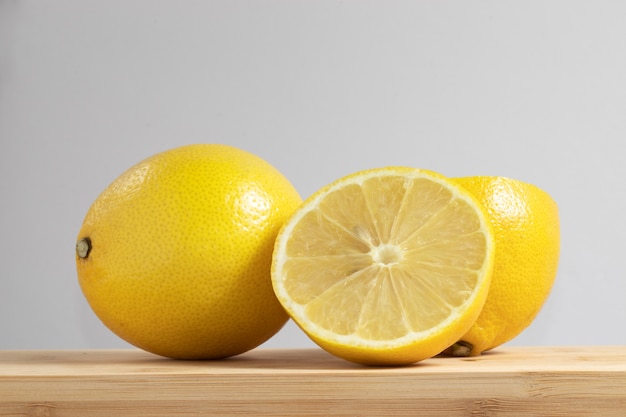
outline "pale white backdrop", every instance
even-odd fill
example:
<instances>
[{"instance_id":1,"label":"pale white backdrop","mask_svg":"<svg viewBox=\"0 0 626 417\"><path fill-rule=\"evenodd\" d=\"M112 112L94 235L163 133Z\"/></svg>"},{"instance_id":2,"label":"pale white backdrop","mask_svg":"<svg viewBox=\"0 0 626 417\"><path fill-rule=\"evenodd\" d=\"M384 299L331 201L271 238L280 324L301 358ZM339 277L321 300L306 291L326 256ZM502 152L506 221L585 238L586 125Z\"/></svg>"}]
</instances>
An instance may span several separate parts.
<instances>
[{"instance_id":1,"label":"pale white backdrop","mask_svg":"<svg viewBox=\"0 0 626 417\"><path fill-rule=\"evenodd\" d=\"M626 1L277 1L55 0L0 0L0 349L111 348L128 346L105 328L91 312L78 287L74 266L74 240L90 203L118 174L143 158L172 147L196 142L221 143L241 147L266 159L288 176L304 198L333 179L360 169L389 165L414 165L454 176L483 174L507 176L534 183L552 194L559 205L562 223L562 252L557 280L549 300L532 326L511 343L519 345L626 344L626 243L626 165L623 161L626 132ZM291 322L264 346L279 347L309 347L313 344Z\"/></svg>"}]
</instances>

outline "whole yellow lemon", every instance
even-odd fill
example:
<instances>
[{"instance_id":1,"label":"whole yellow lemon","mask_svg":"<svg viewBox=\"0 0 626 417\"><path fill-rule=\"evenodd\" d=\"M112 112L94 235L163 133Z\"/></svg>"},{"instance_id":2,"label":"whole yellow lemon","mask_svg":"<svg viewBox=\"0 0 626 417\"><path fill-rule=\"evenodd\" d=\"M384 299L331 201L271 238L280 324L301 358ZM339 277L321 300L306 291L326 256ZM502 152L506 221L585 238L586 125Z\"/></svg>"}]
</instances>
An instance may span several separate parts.
<instances>
[{"instance_id":1,"label":"whole yellow lemon","mask_svg":"<svg viewBox=\"0 0 626 417\"><path fill-rule=\"evenodd\" d=\"M472 193L484 206L494 230L495 242L495 255L493 275L488 295L480 315L472 327L449 352L458 356L477 355L511 340L527 328L536 317L549 295L556 276L560 250L560 224L557 204L548 193L533 185L520 181L502 177L477 176L453 179L459 184Z\"/></svg>"},{"instance_id":2,"label":"whole yellow lemon","mask_svg":"<svg viewBox=\"0 0 626 417\"><path fill-rule=\"evenodd\" d=\"M302 201L290 182L270 164L255 155L230 146L215 144L196 144L176 148L157 154L128 169L99 195L87 213L79 233L76 248L77 275L83 293L95 313L108 328L124 340L149 352L168 357L184 359L217 359L239 354L258 346L276 333L288 318L273 292L270 275L274 242L279 229Z\"/></svg>"}]
</instances>

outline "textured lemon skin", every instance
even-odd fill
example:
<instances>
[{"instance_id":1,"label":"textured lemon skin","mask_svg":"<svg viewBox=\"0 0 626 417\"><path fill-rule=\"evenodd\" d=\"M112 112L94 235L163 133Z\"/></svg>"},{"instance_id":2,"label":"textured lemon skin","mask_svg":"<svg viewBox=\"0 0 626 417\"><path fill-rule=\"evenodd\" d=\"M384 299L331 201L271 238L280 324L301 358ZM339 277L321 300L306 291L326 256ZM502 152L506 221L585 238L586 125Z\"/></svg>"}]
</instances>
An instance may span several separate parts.
<instances>
[{"instance_id":1,"label":"textured lemon skin","mask_svg":"<svg viewBox=\"0 0 626 417\"><path fill-rule=\"evenodd\" d=\"M277 332L288 318L273 294L270 277L272 251L277 232L302 200L297 192L284 176L261 158L236 148L214 144L197 144L172 149L155 155L130 168L105 189L89 209L78 235L78 241L88 238L91 242L91 250L86 258L76 255L77 276L83 293L95 313L110 330L133 345L161 356L184 359L215 359L239 354L258 346Z\"/></svg>"},{"instance_id":2,"label":"textured lemon skin","mask_svg":"<svg viewBox=\"0 0 626 417\"><path fill-rule=\"evenodd\" d=\"M495 246L491 226L487 219L487 214L483 207L473 195L441 174L428 170L409 167L393 166L382 168L376 168L353 173L337 180L321 188L304 201L279 232L276 242L272 267L272 281L278 298L294 322L306 333L309 338L326 351L342 359L359 364L374 366L395 366L408 365L434 356L453 343L473 325L480 313L488 294L495 255ZM290 237L291 229L300 216L332 190L342 185L357 182L371 174L391 175L422 176L445 184L455 190L457 194L473 203L486 233L487 251L482 269L483 276L470 301L456 314L432 332L401 341L390 341L386 344L355 344L336 338L324 331L320 331L305 317L298 313L298 309L285 289L282 280L281 266L284 257L286 243Z\"/></svg>"},{"instance_id":3,"label":"textured lemon skin","mask_svg":"<svg viewBox=\"0 0 626 417\"><path fill-rule=\"evenodd\" d=\"M460 340L471 345L470 355L479 355L483 352L497 347L513 339L531 324L543 306L551 291L557 272L560 250L560 225L557 204L548 193L533 185L520 181L503 177L478 176L453 179L459 184L472 193L486 208L494 233L496 245L494 268L490 290L482 312L472 327Z\"/></svg>"}]
</instances>

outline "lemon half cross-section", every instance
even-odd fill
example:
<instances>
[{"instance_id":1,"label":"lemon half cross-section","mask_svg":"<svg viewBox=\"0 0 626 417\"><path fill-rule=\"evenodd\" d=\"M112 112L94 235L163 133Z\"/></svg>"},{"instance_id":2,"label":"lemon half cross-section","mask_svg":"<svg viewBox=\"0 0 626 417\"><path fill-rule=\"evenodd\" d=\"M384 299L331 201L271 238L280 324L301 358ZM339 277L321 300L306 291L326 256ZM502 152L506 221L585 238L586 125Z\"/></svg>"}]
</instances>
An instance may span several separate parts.
<instances>
[{"instance_id":1,"label":"lemon half cross-section","mask_svg":"<svg viewBox=\"0 0 626 417\"><path fill-rule=\"evenodd\" d=\"M446 178L433 172L409 167L385 167L358 172L340 179L316 192L301 205L282 228L275 245L272 268L272 283L278 299L291 317L313 341L332 354L353 362L372 365L399 365L413 363L436 355L453 343L469 329L481 311L490 283L494 249L491 227L481 206L469 193Z\"/></svg>"}]
</instances>

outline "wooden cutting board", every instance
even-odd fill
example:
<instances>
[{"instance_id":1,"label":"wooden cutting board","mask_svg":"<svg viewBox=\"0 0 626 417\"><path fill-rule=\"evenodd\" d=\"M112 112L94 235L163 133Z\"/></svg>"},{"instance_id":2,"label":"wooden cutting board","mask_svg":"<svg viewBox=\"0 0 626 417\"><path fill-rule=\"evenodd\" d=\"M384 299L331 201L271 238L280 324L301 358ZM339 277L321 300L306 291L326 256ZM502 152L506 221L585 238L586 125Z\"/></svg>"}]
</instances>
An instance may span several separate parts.
<instances>
[{"instance_id":1,"label":"wooden cutting board","mask_svg":"<svg viewBox=\"0 0 626 417\"><path fill-rule=\"evenodd\" d=\"M316 416L328 415L349 416L390 415L395 416L512 416L626 416L626 347L503 347L477 358L436 357L411 366L392 368L363 367L340 360L318 349L282 350L257 349L239 356L219 361L179 361L166 359L138 350L0 351L0 416L187 416L193 415Z\"/></svg>"}]
</instances>

